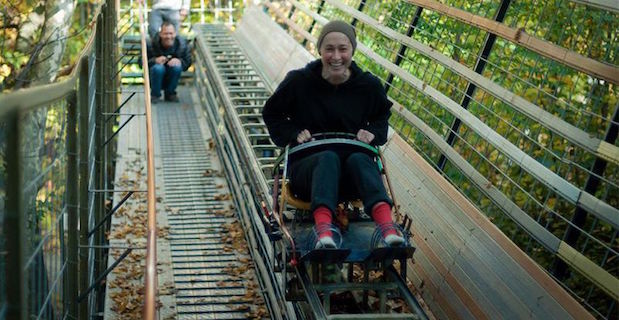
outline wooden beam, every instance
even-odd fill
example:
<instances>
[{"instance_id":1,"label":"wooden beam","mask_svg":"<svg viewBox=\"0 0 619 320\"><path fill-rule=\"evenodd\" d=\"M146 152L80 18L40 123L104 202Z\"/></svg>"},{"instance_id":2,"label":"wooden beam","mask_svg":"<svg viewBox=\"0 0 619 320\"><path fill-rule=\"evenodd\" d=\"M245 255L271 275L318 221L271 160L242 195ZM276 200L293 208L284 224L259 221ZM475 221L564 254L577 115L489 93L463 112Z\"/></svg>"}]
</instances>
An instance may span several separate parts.
<instances>
[{"instance_id":1,"label":"wooden beam","mask_svg":"<svg viewBox=\"0 0 619 320\"><path fill-rule=\"evenodd\" d=\"M405 0L410 3L434 11L441 13L455 19L493 34L520 45L543 56L564 64L574 69L585 73L594 77L608 81L619 85L619 69L617 66L597 61L541 39L539 39L526 33L522 28L518 29L512 28L506 25L493 20L478 16L460 9L445 5L434 0Z\"/></svg>"},{"instance_id":2,"label":"wooden beam","mask_svg":"<svg viewBox=\"0 0 619 320\"><path fill-rule=\"evenodd\" d=\"M598 266L586 257L568 245L538 223L530 216L517 206L498 189L494 186L459 154L444 141L443 137L439 135L424 122L394 100L393 110L422 132L450 161L457 168L489 198L509 216L515 222L547 249L558 256L613 297L616 297L619 286L616 286L617 280L607 271ZM572 304L573 298L559 286L556 282L547 280L547 274L531 258L527 256L459 192L450 184L441 177L436 177L435 181L445 189L451 199L486 232L513 258L542 286L564 306L568 312L575 315L579 319L590 318L590 314L583 309L579 304ZM422 158L412 151L407 155L414 159L418 167L423 168L428 176L433 174L440 176L433 168L428 166Z\"/></svg>"},{"instance_id":3,"label":"wooden beam","mask_svg":"<svg viewBox=\"0 0 619 320\"><path fill-rule=\"evenodd\" d=\"M582 274L594 283L616 301L619 301L619 279L608 272L590 260L568 244L562 241L557 255L564 261Z\"/></svg>"},{"instance_id":4,"label":"wooden beam","mask_svg":"<svg viewBox=\"0 0 619 320\"><path fill-rule=\"evenodd\" d=\"M316 43L317 39L304 29L291 20L281 11L282 7L277 7L272 3L268 1L264 3L270 10L276 14L276 16L283 20L286 24L286 25L312 43Z\"/></svg>"},{"instance_id":5,"label":"wooden beam","mask_svg":"<svg viewBox=\"0 0 619 320\"><path fill-rule=\"evenodd\" d=\"M619 13L619 2L616 0L570 0L570 1L588 6L610 11L617 13Z\"/></svg>"}]
</instances>

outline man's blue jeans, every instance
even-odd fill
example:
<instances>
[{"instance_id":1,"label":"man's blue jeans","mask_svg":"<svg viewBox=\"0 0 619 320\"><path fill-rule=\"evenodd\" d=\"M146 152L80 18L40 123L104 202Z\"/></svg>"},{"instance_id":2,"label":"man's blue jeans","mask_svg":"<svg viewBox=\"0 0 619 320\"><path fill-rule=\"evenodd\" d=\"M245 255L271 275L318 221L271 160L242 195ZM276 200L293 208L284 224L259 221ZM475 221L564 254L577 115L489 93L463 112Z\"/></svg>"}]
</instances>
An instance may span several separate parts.
<instances>
[{"instance_id":1,"label":"man's blue jeans","mask_svg":"<svg viewBox=\"0 0 619 320\"><path fill-rule=\"evenodd\" d=\"M172 94L176 94L176 88L178 84L182 71L182 67L180 66L171 67L166 65L158 64L154 64L150 69L150 75L151 97L161 97L161 90L164 90L166 97Z\"/></svg>"}]
</instances>

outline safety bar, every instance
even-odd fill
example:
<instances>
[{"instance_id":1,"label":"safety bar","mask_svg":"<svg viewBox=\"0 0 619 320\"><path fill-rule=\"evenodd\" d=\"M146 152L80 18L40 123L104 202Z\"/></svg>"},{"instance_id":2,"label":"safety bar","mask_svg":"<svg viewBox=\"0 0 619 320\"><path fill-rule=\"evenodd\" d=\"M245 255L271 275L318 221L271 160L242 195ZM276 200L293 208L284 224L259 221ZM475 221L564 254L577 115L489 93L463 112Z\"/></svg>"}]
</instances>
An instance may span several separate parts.
<instances>
[{"instance_id":1,"label":"safety bar","mask_svg":"<svg viewBox=\"0 0 619 320\"><path fill-rule=\"evenodd\" d=\"M153 153L154 149L152 130L152 112L150 96L150 85L145 33L144 15L142 13L143 7L139 5L139 15L142 61L142 66L144 82L144 90L146 117L147 151L147 209L148 215L147 242L145 272L145 285L143 319L150 320L154 320L156 316L156 302L155 298L157 290L157 272L156 265L157 261L156 250L156 236L157 229L155 203L156 204L155 190L154 159Z\"/></svg>"}]
</instances>

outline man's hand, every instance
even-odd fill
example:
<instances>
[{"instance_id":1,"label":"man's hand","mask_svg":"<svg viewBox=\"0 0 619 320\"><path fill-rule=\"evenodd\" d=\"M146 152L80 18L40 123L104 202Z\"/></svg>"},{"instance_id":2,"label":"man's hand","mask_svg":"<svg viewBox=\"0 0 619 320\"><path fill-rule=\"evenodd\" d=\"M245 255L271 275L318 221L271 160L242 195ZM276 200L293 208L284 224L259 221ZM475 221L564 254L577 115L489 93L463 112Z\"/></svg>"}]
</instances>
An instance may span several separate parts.
<instances>
[{"instance_id":1,"label":"man's hand","mask_svg":"<svg viewBox=\"0 0 619 320\"><path fill-rule=\"evenodd\" d=\"M169 60L164 56L159 56L155 58L155 63L158 64L164 64Z\"/></svg>"},{"instance_id":2,"label":"man's hand","mask_svg":"<svg viewBox=\"0 0 619 320\"><path fill-rule=\"evenodd\" d=\"M182 9L179 11L180 19L180 20L184 20L188 14L188 11L186 9Z\"/></svg>"},{"instance_id":3,"label":"man's hand","mask_svg":"<svg viewBox=\"0 0 619 320\"><path fill-rule=\"evenodd\" d=\"M180 60L181 59L175 58L171 58L167 63L168 66L172 67L177 66L181 66L182 64Z\"/></svg>"},{"instance_id":4,"label":"man's hand","mask_svg":"<svg viewBox=\"0 0 619 320\"><path fill-rule=\"evenodd\" d=\"M297 139L297 143L301 144L302 143L309 141L314 140L314 138L312 138L311 133L306 129L305 129L298 134Z\"/></svg>"},{"instance_id":5,"label":"man's hand","mask_svg":"<svg viewBox=\"0 0 619 320\"><path fill-rule=\"evenodd\" d=\"M356 136L357 140L369 144L374 140L375 135L367 130L361 129L357 132Z\"/></svg>"}]
</instances>

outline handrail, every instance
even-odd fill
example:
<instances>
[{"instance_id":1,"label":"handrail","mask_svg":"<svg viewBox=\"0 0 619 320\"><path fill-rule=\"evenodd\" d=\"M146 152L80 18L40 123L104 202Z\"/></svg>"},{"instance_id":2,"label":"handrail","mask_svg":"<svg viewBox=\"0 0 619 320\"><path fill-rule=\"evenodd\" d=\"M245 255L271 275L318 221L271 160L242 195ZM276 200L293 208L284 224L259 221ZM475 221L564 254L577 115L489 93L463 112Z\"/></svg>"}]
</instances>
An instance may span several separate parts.
<instances>
[{"instance_id":1,"label":"handrail","mask_svg":"<svg viewBox=\"0 0 619 320\"><path fill-rule=\"evenodd\" d=\"M619 5L616 1L610 0L569 0L576 3L578 3L583 4L587 6L600 9L607 10L615 12L619 12Z\"/></svg>"},{"instance_id":2,"label":"handrail","mask_svg":"<svg viewBox=\"0 0 619 320\"><path fill-rule=\"evenodd\" d=\"M481 17L459 9L448 6L433 0L407 0L409 3L444 14L467 24L480 28L480 29L515 43L549 58L562 63L572 68L615 84L619 84L619 69L617 66L597 61L557 45L530 35L523 30L509 27L502 23Z\"/></svg>"},{"instance_id":3,"label":"handrail","mask_svg":"<svg viewBox=\"0 0 619 320\"><path fill-rule=\"evenodd\" d=\"M144 89L146 120L147 148L147 207L148 217L145 274L145 293L143 315L143 319L152 320L156 319L156 303L155 299L157 290L157 271L156 267L157 261L157 251L156 242L157 230L155 202L156 198L155 195L154 154L153 156L154 147L152 131L152 112L150 96L150 83L144 23L141 5L138 12L140 27L142 66L144 81Z\"/></svg>"},{"instance_id":4,"label":"handrail","mask_svg":"<svg viewBox=\"0 0 619 320\"><path fill-rule=\"evenodd\" d=\"M29 88L25 88L0 95L0 118L18 110L25 112L38 106L50 103L63 97L67 94L74 88L78 78L78 74L81 66L91 52L92 46L96 39L97 27L92 27L93 31L76 60L77 61L68 77L60 81L53 83ZM94 26L100 14L104 2L102 2L96 7L91 23L88 25ZM28 101L27 105L24 104L24 101Z\"/></svg>"}]
</instances>

